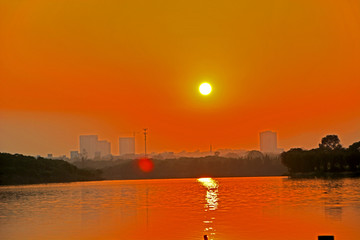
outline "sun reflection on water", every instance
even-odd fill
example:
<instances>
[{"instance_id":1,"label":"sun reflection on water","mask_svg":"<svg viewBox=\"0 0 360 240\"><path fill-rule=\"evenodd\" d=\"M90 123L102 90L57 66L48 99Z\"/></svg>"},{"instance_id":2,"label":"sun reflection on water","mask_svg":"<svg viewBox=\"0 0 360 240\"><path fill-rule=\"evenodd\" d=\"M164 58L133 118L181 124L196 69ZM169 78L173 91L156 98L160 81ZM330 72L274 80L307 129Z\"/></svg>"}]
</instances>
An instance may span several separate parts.
<instances>
[{"instance_id":1,"label":"sun reflection on water","mask_svg":"<svg viewBox=\"0 0 360 240\"><path fill-rule=\"evenodd\" d=\"M206 203L204 207L205 209L205 219L203 222L205 225L204 231L205 235L208 235L209 239L209 240L213 240L215 235L216 230L215 229L213 224L215 219L214 212L218 207L218 186L219 186L217 181L211 178L200 178L196 180L203 186L207 188L207 189L205 197Z\"/></svg>"}]
</instances>

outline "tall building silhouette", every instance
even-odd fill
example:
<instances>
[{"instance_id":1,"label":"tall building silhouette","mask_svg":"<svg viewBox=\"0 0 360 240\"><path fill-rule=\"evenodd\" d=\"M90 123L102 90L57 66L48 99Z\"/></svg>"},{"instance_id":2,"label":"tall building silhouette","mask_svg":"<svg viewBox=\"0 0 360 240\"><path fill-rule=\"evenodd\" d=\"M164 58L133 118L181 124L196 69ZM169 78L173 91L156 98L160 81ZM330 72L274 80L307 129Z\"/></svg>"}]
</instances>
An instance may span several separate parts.
<instances>
[{"instance_id":1,"label":"tall building silhouette","mask_svg":"<svg viewBox=\"0 0 360 240\"><path fill-rule=\"evenodd\" d=\"M120 137L119 140L119 155L131 154L135 154L135 137Z\"/></svg>"},{"instance_id":2,"label":"tall building silhouette","mask_svg":"<svg viewBox=\"0 0 360 240\"><path fill-rule=\"evenodd\" d=\"M265 132L260 132L260 151L266 153L278 153L282 151L284 149L279 149L277 146L277 134L276 132L268 131L263 131Z\"/></svg>"},{"instance_id":3,"label":"tall building silhouette","mask_svg":"<svg viewBox=\"0 0 360 240\"><path fill-rule=\"evenodd\" d=\"M97 144L97 152L101 153L100 154L100 158L101 157L107 156L111 154L111 146L110 142L109 142L105 140L101 140L103 141L98 141Z\"/></svg>"},{"instance_id":4,"label":"tall building silhouette","mask_svg":"<svg viewBox=\"0 0 360 240\"><path fill-rule=\"evenodd\" d=\"M85 156L90 159L94 158L97 150L98 135L82 135L79 137L80 143L80 154L83 156Z\"/></svg>"},{"instance_id":5,"label":"tall building silhouette","mask_svg":"<svg viewBox=\"0 0 360 240\"><path fill-rule=\"evenodd\" d=\"M104 140L100 141L98 141L98 136L96 135L80 135L79 139L80 141L80 154L85 157L89 159L98 158L106 156L111 154L111 146L110 142Z\"/></svg>"}]
</instances>

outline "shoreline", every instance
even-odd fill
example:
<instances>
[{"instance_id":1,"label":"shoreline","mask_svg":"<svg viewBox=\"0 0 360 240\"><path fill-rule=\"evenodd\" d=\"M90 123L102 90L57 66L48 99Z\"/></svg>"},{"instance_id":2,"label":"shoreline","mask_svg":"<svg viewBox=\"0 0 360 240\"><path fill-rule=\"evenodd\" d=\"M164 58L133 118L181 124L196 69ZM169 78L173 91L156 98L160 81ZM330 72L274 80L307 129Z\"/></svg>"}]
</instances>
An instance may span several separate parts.
<instances>
[{"instance_id":1,"label":"shoreline","mask_svg":"<svg viewBox=\"0 0 360 240\"><path fill-rule=\"evenodd\" d=\"M195 179L204 177L219 178L251 178L272 177L290 177L287 175L260 175L258 176L209 176L189 177L183 177L163 178L133 178L113 179L109 179L89 180L72 181L62 182L48 182L38 183L18 184L6 184L0 185L0 187L22 186L36 185L45 184L56 184L65 183L63 184L70 183L90 182L103 181L127 181L148 180L164 180L185 179Z\"/></svg>"},{"instance_id":2,"label":"shoreline","mask_svg":"<svg viewBox=\"0 0 360 240\"><path fill-rule=\"evenodd\" d=\"M347 171L343 172L311 172L303 173L305 172L299 173L291 173L288 175L290 179L291 178L297 179L304 178L314 178L329 179L348 178L355 178L360 177L360 171L354 172Z\"/></svg>"}]
</instances>

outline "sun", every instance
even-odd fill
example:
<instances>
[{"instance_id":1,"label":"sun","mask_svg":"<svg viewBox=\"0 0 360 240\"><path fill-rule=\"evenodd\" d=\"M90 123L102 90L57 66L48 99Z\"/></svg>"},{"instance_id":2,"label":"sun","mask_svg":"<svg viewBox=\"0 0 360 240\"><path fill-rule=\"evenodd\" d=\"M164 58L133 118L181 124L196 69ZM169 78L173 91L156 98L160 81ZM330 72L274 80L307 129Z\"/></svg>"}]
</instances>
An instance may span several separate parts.
<instances>
[{"instance_id":1,"label":"sun","mask_svg":"<svg viewBox=\"0 0 360 240\"><path fill-rule=\"evenodd\" d=\"M199 87L199 90L202 95L209 95L211 93L212 89L211 85L210 84L205 82L206 83L202 83Z\"/></svg>"}]
</instances>

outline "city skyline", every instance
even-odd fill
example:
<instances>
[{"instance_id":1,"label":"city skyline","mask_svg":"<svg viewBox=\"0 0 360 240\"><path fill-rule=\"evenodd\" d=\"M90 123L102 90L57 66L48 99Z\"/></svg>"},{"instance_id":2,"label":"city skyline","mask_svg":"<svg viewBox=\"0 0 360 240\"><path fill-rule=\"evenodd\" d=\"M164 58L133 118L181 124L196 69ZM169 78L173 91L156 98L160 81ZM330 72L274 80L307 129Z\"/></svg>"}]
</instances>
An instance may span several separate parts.
<instances>
[{"instance_id":1,"label":"city skyline","mask_svg":"<svg viewBox=\"0 0 360 240\"><path fill-rule=\"evenodd\" d=\"M252 150L257 150L261 151L261 140L259 135L256 139L256 143L249 147L241 146L240 144L226 145L220 143L215 145L216 141L204 143L200 143L196 146L192 146L192 148L188 149L181 147L173 149L169 148L151 148L152 144L148 142L150 149L147 149L152 153L179 152L185 151L190 152L200 151L205 152L209 151L209 146L212 145L214 150L219 149L233 149L249 151ZM111 134L111 135L116 137L107 138L106 136L102 136L103 141L108 142L111 146L110 154L114 156L118 156L120 152L119 142L119 138L134 138L135 145L134 148L136 149L135 154L140 154L144 153L144 137L141 131L135 132L134 130L131 137L129 133L125 135L121 133L119 135ZM56 156L64 156L71 157L71 151L77 151L80 155L80 145L79 141L75 141L72 138L71 144L66 144L70 148L64 148L60 149L52 148L52 150L47 150L43 148L39 151L25 151L21 152L13 151L7 151L3 149L1 144L0 146L0 152L16 153L34 156L46 156L49 154ZM298 140L299 145L288 145L285 140L280 138L280 144L277 145L282 147L278 150L288 150L292 148L312 149L317 147L321 139L326 135L333 134L338 135L335 133L322 131L323 135L319 135L318 139L312 139L311 144L302 143ZM348 146L357 140L358 138L349 137L345 134L345 141L340 134L339 137L344 147ZM83 136L91 136L89 135L97 136L101 134L95 134L93 131L88 134L81 134L76 137ZM264 130L257 133L260 134L264 132L273 132L269 130ZM150 135L151 140L153 136ZM254 134L253 138L257 134Z\"/></svg>"},{"instance_id":2,"label":"city skyline","mask_svg":"<svg viewBox=\"0 0 360 240\"><path fill-rule=\"evenodd\" d=\"M135 150L135 146L138 141L136 141L135 132L134 132L132 137L119 137L117 142L119 147L116 154L113 149L111 152L111 142L104 140L99 140L98 135L92 134L82 135L78 136L79 142L77 150L75 148L67 152L71 154L62 154L58 155L51 153L46 153L47 158L59 159L78 160L83 157L87 159L105 159L107 160L113 156L116 157L122 157L137 158L145 155L145 149L141 149ZM254 150L262 152L264 154L279 154L290 149L285 149L278 145L278 141L277 132L267 130L259 133L258 148L249 149L241 148L214 148L212 144L208 145L208 149L196 149L192 151L188 151L184 150L180 151L170 151L172 150L158 152L154 151L148 152L149 156L152 157L157 156L161 158L168 156L168 158L174 158L192 156L198 156L198 157L211 155L217 152L223 156L228 157L238 155L238 157L243 156L246 152L250 152ZM301 147L290 147L294 149L299 148L309 150ZM37 154L32 156L38 157L42 155ZM341 144L345 148L349 146ZM313 148L318 148L318 144ZM104 143L106 144L104 149Z\"/></svg>"}]
</instances>

